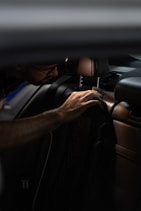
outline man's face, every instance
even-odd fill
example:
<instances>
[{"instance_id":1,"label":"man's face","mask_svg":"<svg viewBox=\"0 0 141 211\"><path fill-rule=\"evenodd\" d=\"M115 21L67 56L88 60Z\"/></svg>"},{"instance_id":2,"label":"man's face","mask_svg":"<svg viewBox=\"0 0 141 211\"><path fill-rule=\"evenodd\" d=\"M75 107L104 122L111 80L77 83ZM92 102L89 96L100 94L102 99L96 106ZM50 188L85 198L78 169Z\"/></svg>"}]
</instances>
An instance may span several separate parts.
<instances>
[{"instance_id":1,"label":"man's face","mask_svg":"<svg viewBox=\"0 0 141 211\"><path fill-rule=\"evenodd\" d=\"M0 84L3 85L2 88L2 89L4 93L2 95L4 96L1 96L1 87L0 90L0 98L3 98L8 95L8 93L17 89L18 87L23 81L24 80L30 83L35 85L39 85L43 84L47 82L51 79L58 76L58 73L57 64L53 64L49 65L41 65L23 66L18 66L15 68L9 68L5 70L0 72L2 74L0 78L2 80Z\"/></svg>"},{"instance_id":2,"label":"man's face","mask_svg":"<svg viewBox=\"0 0 141 211\"><path fill-rule=\"evenodd\" d=\"M58 76L57 64L53 64L49 65L37 65L24 68L21 68L21 71L22 75L26 81L27 81L32 84L37 85L43 84L47 82L48 82L48 80ZM20 69L17 70L20 71Z\"/></svg>"}]
</instances>

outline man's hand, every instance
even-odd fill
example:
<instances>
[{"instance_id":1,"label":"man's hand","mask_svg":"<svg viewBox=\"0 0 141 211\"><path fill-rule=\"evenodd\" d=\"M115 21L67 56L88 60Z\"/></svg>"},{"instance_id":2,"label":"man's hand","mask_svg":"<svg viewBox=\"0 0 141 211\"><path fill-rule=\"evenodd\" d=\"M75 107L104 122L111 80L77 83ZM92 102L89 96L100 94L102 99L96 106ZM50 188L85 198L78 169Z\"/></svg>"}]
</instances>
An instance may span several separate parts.
<instances>
[{"instance_id":1,"label":"man's hand","mask_svg":"<svg viewBox=\"0 0 141 211\"><path fill-rule=\"evenodd\" d=\"M74 119L78 117L90 107L98 104L102 99L102 94L95 90L86 90L88 91L84 91L72 92L72 93L64 103L63 105L58 108L58 111L63 118L64 121L69 121Z\"/></svg>"}]
</instances>

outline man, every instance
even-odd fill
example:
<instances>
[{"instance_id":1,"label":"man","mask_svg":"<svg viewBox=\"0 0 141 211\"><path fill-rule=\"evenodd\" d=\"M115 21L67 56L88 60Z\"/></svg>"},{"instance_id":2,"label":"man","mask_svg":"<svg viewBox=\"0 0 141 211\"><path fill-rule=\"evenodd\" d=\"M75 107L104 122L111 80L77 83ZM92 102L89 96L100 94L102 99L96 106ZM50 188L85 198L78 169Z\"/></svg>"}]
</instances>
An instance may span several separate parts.
<instances>
[{"instance_id":1,"label":"man","mask_svg":"<svg viewBox=\"0 0 141 211\"><path fill-rule=\"evenodd\" d=\"M102 96L98 91L94 90L83 91L73 92L63 104L59 107L28 118L4 121L0 121L0 150L6 149L10 147L14 147L20 145L25 144L38 138L54 129L61 124L65 122L70 121L80 116L87 109L92 106L98 104ZM2 76L6 82L10 78L15 79L13 78L17 78L20 80L24 80L36 85L47 83L48 79L58 76L57 64L53 64L51 65L47 65L17 66L14 70L10 70L6 69L6 70L0 72L2 80ZM6 95L10 91L9 87L14 88L7 83L7 87L3 84L1 91L5 91Z\"/></svg>"}]
</instances>

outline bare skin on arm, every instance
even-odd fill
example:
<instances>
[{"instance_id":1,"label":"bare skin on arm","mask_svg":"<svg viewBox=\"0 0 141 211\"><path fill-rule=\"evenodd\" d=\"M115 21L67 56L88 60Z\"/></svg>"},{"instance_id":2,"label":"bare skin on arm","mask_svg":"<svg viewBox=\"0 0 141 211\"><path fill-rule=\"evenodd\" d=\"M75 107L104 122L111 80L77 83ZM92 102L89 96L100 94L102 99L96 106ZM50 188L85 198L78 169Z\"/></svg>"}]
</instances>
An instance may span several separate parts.
<instances>
[{"instance_id":1,"label":"bare skin on arm","mask_svg":"<svg viewBox=\"0 0 141 211\"><path fill-rule=\"evenodd\" d=\"M89 90L85 91L73 92L64 103L64 104L57 108L52 110L47 111L35 116L27 118L20 119L9 121L0 121L0 131L1 137L0 146L0 150L25 144L46 134L51 131L62 123L70 121L78 117L90 107L95 105L99 103L99 99L101 99L101 94L95 90Z\"/></svg>"}]
</instances>

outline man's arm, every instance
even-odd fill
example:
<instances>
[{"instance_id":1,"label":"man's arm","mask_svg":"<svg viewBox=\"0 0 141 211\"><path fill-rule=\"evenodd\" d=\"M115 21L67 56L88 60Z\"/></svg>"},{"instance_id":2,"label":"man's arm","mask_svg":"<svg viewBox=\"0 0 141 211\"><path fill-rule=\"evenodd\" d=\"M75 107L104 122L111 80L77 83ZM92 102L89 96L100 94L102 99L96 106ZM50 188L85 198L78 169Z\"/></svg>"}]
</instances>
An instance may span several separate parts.
<instances>
[{"instance_id":1,"label":"man's arm","mask_svg":"<svg viewBox=\"0 0 141 211\"><path fill-rule=\"evenodd\" d=\"M16 146L25 144L35 139L39 138L43 135L51 131L57 127L59 125L65 122L70 121L76 118L82 114L86 109L92 106L97 104L99 99L101 98L101 94L95 90L86 90L88 91L73 92L64 103L63 105L58 108L44 112L38 115L36 115L32 117L20 119L4 121L0 121L0 150Z\"/></svg>"}]
</instances>

